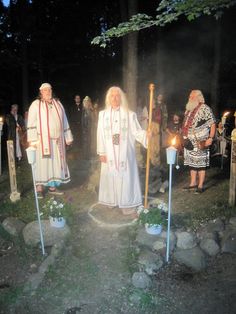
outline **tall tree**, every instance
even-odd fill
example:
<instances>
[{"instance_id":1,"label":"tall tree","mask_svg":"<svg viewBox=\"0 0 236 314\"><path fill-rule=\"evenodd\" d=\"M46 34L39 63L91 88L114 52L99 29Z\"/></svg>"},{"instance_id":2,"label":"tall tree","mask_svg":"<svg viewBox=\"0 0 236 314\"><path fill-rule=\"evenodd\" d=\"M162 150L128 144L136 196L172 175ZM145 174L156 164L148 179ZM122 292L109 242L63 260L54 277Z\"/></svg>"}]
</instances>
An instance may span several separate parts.
<instances>
[{"instance_id":1,"label":"tall tree","mask_svg":"<svg viewBox=\"0 0 236 314\"><path fill-rule=\"evenodd\" d=\"M137 99L137 79L138 65L137 54L138 36L138 32L133 32L135 33L129 34L123 40L123 67L122 65L123 71L123 85L127 95L131 107L134 111L136 109ZM137 0L128 0L128 2L124 0L120 0L121 14L123 20L129 18L133 15L137 13Z\"/></svg>"},{"instance_id":2,"label":"tall tree","mask_svg":"<svg viewBox=\"0 0 236 314\"><path fill-rule=\"evenodd\" d=\"M218 114L219 96L219 81L220 73L221 53L221 25L220 21L215 25L214 40L214 50L213 69L212 73L211 90L211 106L215 114Z\"/></svg>"}]
</instances>

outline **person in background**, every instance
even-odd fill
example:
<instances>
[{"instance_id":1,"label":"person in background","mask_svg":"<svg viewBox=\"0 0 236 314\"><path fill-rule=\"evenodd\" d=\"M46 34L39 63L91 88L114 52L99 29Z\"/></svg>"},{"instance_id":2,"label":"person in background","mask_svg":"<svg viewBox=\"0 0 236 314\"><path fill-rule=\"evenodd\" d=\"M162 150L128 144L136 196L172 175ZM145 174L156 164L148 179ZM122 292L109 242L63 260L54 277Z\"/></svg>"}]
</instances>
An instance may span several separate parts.
<instances>
[{"instance_id":1,"label":"person in background","mask_svg":"<svg viewBox=\"0 0 236 314\"><path fill-rule=\"evenodd\" d=\"M81 123L82 121L82 135L83 151L84 157L85 159L89 159L91 156L91 142L92 132L93 106L91 99L89 96L86 96L83 100L82 118Z\"/></svg>"},{"instance_id":2,"label":"person in background","mask_svg":"<svg viewBox=\"0 0 236 314\"><path fill-rule=\"evenodd\" d=\"M98 102L95 102L93 106L91 124L91 155L92 157L96 157L97 156L96 152L97 136L97 129L98 121L99 107Z\"/></svg>"},{"instance_id":3,"label":"person in background","mask_svg":"<svg viewBox=\"0 0 236 314\"><path fill-rule=\"evenodd\" d=\"M156 108L157 114L156 112L157 120L158 125L159 123L160 129L160 147L165 147L167 143L166 143L167 141L166 136L167 138L166 128L167 130L168 115L167 106L163 94L158 94L156 100Z\"/></svg>"},{"instance_id":4,"label":"person in background","mask_svg":"<svg viewBox=\"0 0 236 314\"><path fill-rule=\"evenodd\" d=\"M29 145L36 148L36 171L35 175L38 198L43 198L43 186L48 188L48 193L54 195L62 195L64 192L57 188L63 183L68 183L70 180L70 175L66 160L66 156L65 145L72 145L73 138L67 119L64 108L60 101L52 96L52 86L48 83L43 83L39 89L39 98L33 101L29 109L28 115L27 134Z\"/></svg>"},{"instance_id":5,"label":"person in background","mask_svg":"<svg viewBox=\"0 0 236 314\"><path fill-rule=\"evenodd\" d=\"M215 133L216 127L215 122L215 118L210 107L206 105L202 92L199 90L192 90L189 96L188 104L186 104L186 108L182 131L184 142L189 144L184 144L184 165L188 166L190 170L190 185L183 189L189 191L194 190L196 194L204 193L204 186L206 171L207 167L209 167L209 157L210 155L209 148L212 144Z\"/></svg>"},{"instance_id":6,"label":"person in background","mask_svg":"<svg viewBox=\"0 0 236 314\"><path fill-rule=\"evenodd\" d=\"M154 167L159 166L161 162L161 158L160 154L161 150L161 128L160 123L161 119L160 115L160 111L156 106L155 100L154 102L153 100L152 107L152 120L150 128L151 128L152 136L150 140L150 161L152 166Z\"/></svg>"},{"instance_id":7,"label":"person in background","mask_svg":"<svg viewBox=\"0 0 236 314\"><path fill-rule=\"evenodd\" d=\"M135 153L135 141L138 141L147 147L147 132L142 129L138 121L136 113L129 110L127 100L123 91L118 86L112 86L107 91L105 100L106 108L99 112L98 128L97 133L97 154L99 155L101 163L101 169L99 191L99 195L98 199L100 204L106 205L109 207L119 207L124 215L136 214L136 207L142 204L142 198L137 163Z\"/></svg>"},{"instance_id":8,"label":"person in background","mask_svg":"<svg viewBox=\"0 0 236 314\"><path fill-rule=\"evenodd\" d=\"M17 104L13 104L12 106L11 104L11 109L9 114L7 114L6 118L7 132L7 136L8 140L12 140L14 144L14 149L16 160L19 161L22 159L22 142L24 135L25 131L26 132L24 120L22 116L18 114L18 106Z\"/></svg>"},{"instance_id":9,"label":"person in background","mask_svg":"<svg viewBox=\"0 0 236 314\"><path fill-rule=\"evenodd\" d=\"M76 94L74 97L74 104L70 106L69 110L68 111L68 117L72 131L72 133L77 136L75 136L75 140L78 141L81 137L81 133L82 125L81 127L82 111L82 105L81 98L79 94Z\"/></svg>"},{"instance_id":10,"label":"person in background","mask_svg":"<svg viewBox=\"0 0 236 314\"><path fill-rule=\"evenodd\" d=\"M215 152L210 156L213 157L220 155L223 155L223 157L227 158L229 154L230 149L227 149L230 147L227 147L231 144L231 140L230 138L226 136L226 133L224 129L223 125L221 121L219 121L219 122L216 129L215 137L213 143L213 149L211 149Z\"/></svg>"},{"instance_id":11,"label":"person in background","mask_svg":"<svg viewBox=\"0 0 236 314\"><path fill-rule=\"evenodd\" d=\"M137 118L139 122L141 127L143 130L147 130L148 126L148 112L147 108L144 104L144 102L143 98L139 97L138 100L138 104L136 114L137 112ZM145 163L146 157L145 159L146 151L142 144L140 142L136 141L135 146L136 144L136 156L139 168L144 169L146 166L146 161Z\"/></svg>"},{"instance_id":12,"label":"person in background","mask_svg":"<svg viewBox=\"0 0 236 314\"><path fill-rule=\"evenodd\" d=\"M167 141L168 145L172 145L172 141L175 137L176 142L175 147L180 151L182 147L182 138L181 134L182 132L182 128L180 116L176 113L172 115L172 120L168 123L166 131L168 135L168 139Z\"/></svg>"}]
</instances>

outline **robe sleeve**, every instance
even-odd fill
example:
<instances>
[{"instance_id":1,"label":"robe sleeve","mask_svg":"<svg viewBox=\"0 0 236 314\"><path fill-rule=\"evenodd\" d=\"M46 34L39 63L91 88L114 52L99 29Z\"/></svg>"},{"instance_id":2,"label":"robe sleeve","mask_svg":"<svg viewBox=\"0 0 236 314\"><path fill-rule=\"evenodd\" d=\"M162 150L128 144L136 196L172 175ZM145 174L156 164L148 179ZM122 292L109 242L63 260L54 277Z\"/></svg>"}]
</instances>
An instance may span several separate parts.
<instances>
[{"instance_id":1,"label":"robe sleeve","mask_svg":"<svg viewBox=\"0 0 236 314\"><path fill-rule=\"evenodd\" d=\"M38 110L39 100L35 100L31 105L29 109L28 115L27 128L27 141L30 142L34 142L38 141L37 126Z\"/></svg>"},{"instance_id":2,"label":"robe sleeve","mask_svg":"<svg viewBox=\"0 0 236 314\"><path fill-rule=\"evenodd\" d=\"M131 115L130 123L131 125L131 130L132 134L138 142L140 142L146 149L147 147L147 132L141 128L141 127L138 121L136 113L132 112Z\"/></svg>"},{"instance_id":3,"label":"robe sleeve","mask_svg":"<svg viewBox=\"0 0 236 314\"><path fill-rule=\"evenodd\" d=\"M97 131L97 154L100 155L106 155L105 140L104 136L103 119L104 115L104 111L100 111L102 112L99 112L98 124Z\"/></svg>"}]
</instances>

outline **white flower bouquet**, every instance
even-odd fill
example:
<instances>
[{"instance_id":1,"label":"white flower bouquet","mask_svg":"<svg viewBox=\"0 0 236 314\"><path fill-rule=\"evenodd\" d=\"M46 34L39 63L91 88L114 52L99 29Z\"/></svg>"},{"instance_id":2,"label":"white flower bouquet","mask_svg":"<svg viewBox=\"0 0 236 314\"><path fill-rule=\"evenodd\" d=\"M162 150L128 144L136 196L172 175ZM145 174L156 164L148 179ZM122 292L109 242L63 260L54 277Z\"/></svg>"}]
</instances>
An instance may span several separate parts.
<instances>
[{"instance_id":1,"label":"white flower bouquet","mask_svg":"<svg viewBox=\"0 0 236 314\"><path fill-rule=\"evenodd\" d=\"M166 213L168 210L166 205L164 202L160 202L156 204L149 204L149 206L148 208L144 208L144 206L139 206L137 211L138 215L139 215L137 220L139 224L151 226L156 225L166 225L167 221Z\"/></svg>"},{"instance_id":2,"label":"white flower bouquet","mask_svg":"<svg viewBox=\"0 0 236 314\"><path fill-rule=\"evenodd\" d=\"M54 218L58 218L59 220L65 217L67 214L68 209L66 204L61 200L52 197L44 204L42 208L43 208L44 212L46 212L50 217Z\"/></svg>"}]
</instances>

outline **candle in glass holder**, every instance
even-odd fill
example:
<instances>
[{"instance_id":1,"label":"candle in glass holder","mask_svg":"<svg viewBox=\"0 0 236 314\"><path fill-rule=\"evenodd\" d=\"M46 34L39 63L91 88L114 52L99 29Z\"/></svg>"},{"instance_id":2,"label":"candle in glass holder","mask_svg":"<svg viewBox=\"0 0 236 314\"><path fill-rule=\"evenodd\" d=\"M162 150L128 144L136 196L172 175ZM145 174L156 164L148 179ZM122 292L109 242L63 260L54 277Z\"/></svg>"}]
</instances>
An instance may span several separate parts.
<instances>
[{"instance_id":1,"label":"candle in glass holder","mask_svg":"<svg viewBox=\"0 0 236 314\"><path fill-rule=\"evenodd\" d=\"M167 163L168 164L175 164L175 162L177 150L174 145L176 144L176 136L171 142L171 146L170 146L166 149Z\"/></svg>"},{"instance_id":2,"label":"candle in glass holder","mask_svg":"<svg viewBox=\"0 0 236 314\"><path fill-rule=\"evenodd\" d=\"M28 161L29 164L33 165L35 163L36 155L36 149L33 147L28 147L26 150Z\"/></svg>"}]
</instances>

